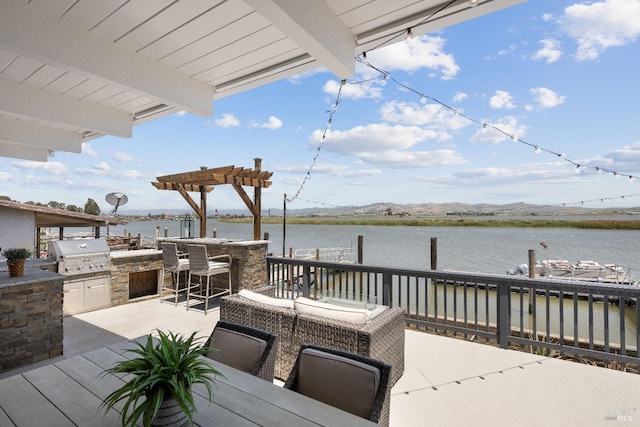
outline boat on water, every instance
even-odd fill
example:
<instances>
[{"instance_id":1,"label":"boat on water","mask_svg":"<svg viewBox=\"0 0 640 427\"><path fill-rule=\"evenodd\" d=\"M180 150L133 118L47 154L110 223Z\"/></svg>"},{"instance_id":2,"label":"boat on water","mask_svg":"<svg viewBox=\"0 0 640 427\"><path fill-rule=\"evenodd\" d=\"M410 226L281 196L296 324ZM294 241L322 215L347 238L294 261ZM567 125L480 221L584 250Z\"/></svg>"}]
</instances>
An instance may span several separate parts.
<instances>
[{"instance_id":1,"label":"boat on water","mask_svg":"<svg viewBox=\"0 0 640 427\"><path fill-rule=\"evenodd\" d=\"M629 285L636 284L631 278L631 274L630 269L622 267L616 264L601 264L595 261L587 260L572 263L566 260L560 259L548 259L535 262L535 271L536 277L541 277L606 283L629 284ZM522 264L506 273L510 275L528 275L529 268L526 264Z\"/></svg>"}]
</instances>

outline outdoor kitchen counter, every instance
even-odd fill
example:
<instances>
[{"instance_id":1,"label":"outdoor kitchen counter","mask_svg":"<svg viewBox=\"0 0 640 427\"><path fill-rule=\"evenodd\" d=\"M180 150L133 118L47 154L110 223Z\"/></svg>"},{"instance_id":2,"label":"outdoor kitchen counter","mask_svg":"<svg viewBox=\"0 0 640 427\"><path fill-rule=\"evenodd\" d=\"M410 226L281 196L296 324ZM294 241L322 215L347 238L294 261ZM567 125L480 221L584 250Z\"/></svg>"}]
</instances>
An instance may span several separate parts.
<instances>
[{"instance_id":1,"label":"outdoor kitchen counter","mask_svg":"<svg viewBox=\"0 0 640 427\"><path fill-rule=\"evenodd\" d=\"M214 256L226 254L231 256L232 260L231 277L233 292L236 293L242 287L249 289L261 287L265 285L266 281L266 257L269 240L251 240L216 238L161 238L157 239L159 249L163 241L166 242L176 243L178 250L183 252L187 252L187 245L206 245L208 256Z\"/></svg>"},{"instance_id":2,"label":"outdoor kitchen counter","mask_svg":"<svg viewBox=\"0 0 640 427\"><path fill-rule=\"evenodd\" d=\"M35 268L26 267L24 277L10 277L6 271L0 272L0 334L3 338L0 344L0 372L54 357L62 354L63 336L62 309L64 276L60 274ZM6 270L6 262L0 265Z\"/></svg>"},{"instance_id":3,"label":"outdoor kitchen counter","mask_svg":"<svg viewBox=\"0 0 640 427\"><path fill-rule=\"evenodd\" d=\"M118 259L127 258L142 257L154 255L162 256L162 251L155 249L143 249L139 250L129 250L111 251L110 255L112 259Z\"/></svg>"}]
</instances>

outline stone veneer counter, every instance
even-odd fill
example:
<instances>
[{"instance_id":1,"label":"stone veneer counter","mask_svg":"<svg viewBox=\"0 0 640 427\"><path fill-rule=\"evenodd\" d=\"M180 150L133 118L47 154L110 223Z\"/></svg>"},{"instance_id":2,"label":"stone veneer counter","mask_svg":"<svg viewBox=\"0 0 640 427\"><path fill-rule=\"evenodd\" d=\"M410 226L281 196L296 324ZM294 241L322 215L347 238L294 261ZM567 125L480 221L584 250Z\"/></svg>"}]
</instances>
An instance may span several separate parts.
<instances>
[{"instance_id":1,"label":"stone veneer counter","mask_svg":"<svg viewBox=\"0 0 640 427\"><path fill-rule=\"evenodd\" d=\"M129 303L132 300L157 296L160 294L163 264L162 257L162 251L155 249L142 249L138 250L110 251L111 263L111 305L115 306Z\"/></svg>"},{"instance_id":2,"label":"stone veneer counter","mask_svg":"<svg viewBox=\"0 0 640 427\"><path fill-rule=\"evenodd\" d=\"M266 284L266 256L269 241L265 240L248 240L217 238L157 238L159 249L162 242L167 242L176 243L179 251L187 252L187 245L192 244L206 245L208 256L214 256L226 254L230 255L232 259L231 277L233 292L236 293L239 289L246 288L251 289L261 287Z\"/></svg>"},{"instance_id":3,"label":"stone veneer counter","mask_svg":"<svg viewBox=\"0 0 640 427\"><path fill-rule=\"evenodd\" d=\"M26 267L24 277L9 277L6 271L0 273L0 372L27 365L61 355L63 351L63 281L65 276L49 271ZM6 268L3 263L0 272Z\"/></svg>"}]
</instances>

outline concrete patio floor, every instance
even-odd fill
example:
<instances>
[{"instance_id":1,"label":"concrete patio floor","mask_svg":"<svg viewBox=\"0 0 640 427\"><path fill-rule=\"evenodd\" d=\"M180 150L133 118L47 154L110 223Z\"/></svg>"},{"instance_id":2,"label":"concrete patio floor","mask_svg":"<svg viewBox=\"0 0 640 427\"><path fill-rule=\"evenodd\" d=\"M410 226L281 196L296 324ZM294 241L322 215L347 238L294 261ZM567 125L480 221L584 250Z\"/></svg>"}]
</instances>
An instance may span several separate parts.
<instances>
[{"instance_id":1,"label":"concrete patio floor","mask_svg":"<svg viewBox=\"0 0 640 427\"><path fill-rule=\"evenodd\" d=\"M392 427L415 426L509 426L517 425L536 426L629 426L640 425L640 375L628 373L520 352L415 331L406 330L405 374L392 389L390 423ZM186 310L183 306L153 299L64 318L64 356L24 368L0 374L0 378L5 377L127 339L134 338L153 332L155 328L189 334L197 330L202 337L210 334L219 318L219 308L209 309L207 316L199 309Z\"/></svg>"}]
</instances>

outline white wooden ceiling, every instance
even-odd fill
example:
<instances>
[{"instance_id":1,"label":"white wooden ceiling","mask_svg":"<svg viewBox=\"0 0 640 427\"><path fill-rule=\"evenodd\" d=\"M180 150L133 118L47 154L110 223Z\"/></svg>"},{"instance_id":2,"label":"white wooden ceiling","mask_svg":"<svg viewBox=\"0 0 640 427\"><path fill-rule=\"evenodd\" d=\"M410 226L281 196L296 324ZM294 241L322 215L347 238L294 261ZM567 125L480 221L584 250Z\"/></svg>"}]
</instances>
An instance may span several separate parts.
<instances>
[{"instance_id":1,"label":"white wooden ceiling","mask_svg":"<svg viewBox=\"0 0 640 427\"><path fill-rule=\"evenodd\" d=\"M1 0L0 5L0 156L45 161L57 151L80 153L82 142L103 135L131 137L133 125L183 110L205 117L212 115L214 100L324 66L342 80L354 74L356 54L386 45L392 36L410 27L416 36L511 6L525 0L480 0L474 8L465 0Z\"/></svg>"}]
</instances>

